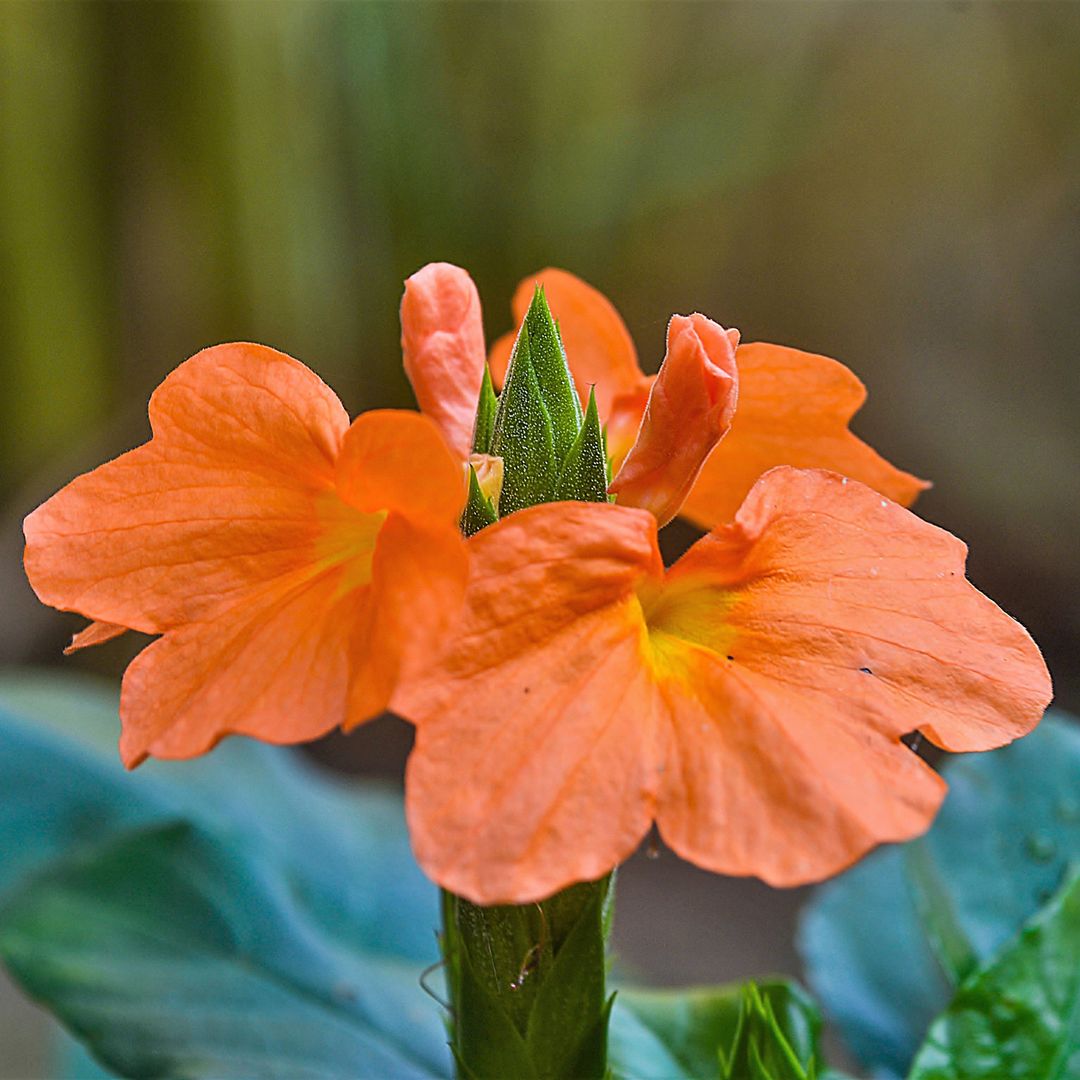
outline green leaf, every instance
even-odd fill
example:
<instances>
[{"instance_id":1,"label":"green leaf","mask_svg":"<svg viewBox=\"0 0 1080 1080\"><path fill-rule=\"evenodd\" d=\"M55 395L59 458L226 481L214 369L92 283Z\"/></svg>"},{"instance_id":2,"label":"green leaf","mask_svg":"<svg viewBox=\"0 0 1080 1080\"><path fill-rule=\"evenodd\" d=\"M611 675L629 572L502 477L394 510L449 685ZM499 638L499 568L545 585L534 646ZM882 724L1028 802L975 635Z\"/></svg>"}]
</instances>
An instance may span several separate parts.
<instances>
[{"instance_id":1,"label":"green leaf","mask_svg":"<svg viewBox=\"0 0 1080 1080\"><path fill-rule=\"evenodd\" d=\"M497 521L498 516L492 501L483 494L475 471L470 465L469 469L468 492L466 505L461 518L461 531L467 537L471 536Z\"/></svg>"},{"instance_id":2,"label":"green leaf","mask_svg":"<svg viewBox=\"0 0 1080 1080\"><path fill-rule=\"evenodd\" d=\"M547 303L543 288L538 286L524 321L532 366L537 378L540 391L552 423L556 461L564 460L577 437L582 421L582 412L579 398L573 382L560 334Z\"/></svg>"},{"instance_id":3,"label":"green leaf","mask_svg":"<svg viewBox=\"0 0 1080 1080\"><path fill-rule=\"evenodd\" d=\"M473 448L475 453L489 454L498 406L498 398L494 391L489 365L485 364L474 429Z\"/></svg>"},{"instance_id":4,"label":"green leaf","mask_svg":"<svg viewBox=\"0 0 1080 1080\"><path fill-rule=\"evenodd\" d=\"M925 925L918 914L917 897L925 909L929 896L925 873L913 880L901 849L885 848L819 891L804 912L798 939L810 984L847 1043L867 1068L894 1078L905 1074L930 1022L947 1004L953 990L939 958L963 954L943 945L942 932L947 923L969 944L976 964L985 964L1059 888L1069 862L1080 859L1080 728L1061 711L1049 714L1032 734L1001 750L951 759L943 770L951 789L939 817L923 842L926 851L917 858L933 860L935 915ZM948 962L959 973L972 961Z\"/></svg>"},{"instance_id":5,"label":"green leaf","mask_svg":"<svg viewBox=\"0 0 1080 1080\"><path fill-rule=\"evenodd\" d=\"M511 356L506 381L500 397L491 444L491 453L502 458L504 471L499 513L504 516L517 510L551 500L556 471L554 433L552 423L530 356L529 325L527 319L520 331Z\"/></svg>"},{"instance_id":6,"label":"green leaf","mask_svg":"<svg viewBox=\"0 0 1080 1080\"><path fill-rule=\"evenodd\" d=\"M951 985L957 986L978 967L978 958L957 916L952 899L942 878L942 872L925 840L919 839L903 847L904 867L911 897L916 909L920 923L942 971Z\"/></svg>"},{"instance_id":7,"label":"green leaf","mask_svg":"<svg viewBox=\"0 0 1080 1080\"><path fill-rule=\"evenodd\" d=\"M780 1023L770 1000L751 982L743 988L736 1034L730 1049L720 1048L721 1080L814 1080L816 1065L814 1053L809 1051L804 1061L792 1044Z\"/></svg>"},{"instance_id":8,"label":"green leaf","mask_svg":"<svg viewBox=\"0 0 1080 1080\"><path fill-rule=\"evenodd\" d=\"M619 990L612 1019L609 1055L616 1080L693 1080L730 1075L721 1071L721 1060L735 1053L734 1075L751 1077L753 1073L739 1073L738 1068L749 1067L747 1055L756 1053L758 1061L769 1061L769 1042L778 1036L809 1075L819 1059L820 1015L806 994L794 983L779 979L753 984L671 991ZM754 993L755 1008L768 1018L763 1026L759 1015L746 1024L747 993Z\"/></svg>"},{"instance_id":9,"label":"green leaf","mask_svg":"<svg viewBox=\"0 0 1080 1080\"><path fill-rule=\"evenodd\" d=\"M1051 902L1030 921L1014 942L964 983L945 1012L934 1022L913 1066L909 1080L1060 1080L1080 1076L1080 873L1076 873Z\"/></svg>"},{"instance_id":10,"label":"green leaf","mask_svg":"<svg viewBox=\"0 0 1080 1080\"><path fill-rule=\"evenodd\" d=\"M97 680L84 677L5 672L0 677L0 875L0 904L26 886L30 879L112 837L128 836L133 829L182 819L196 824L202 834L239 846L302 907L306 918L327 928L341 954L363 956L365 964L386 959L394 980L406 969L414 986L422 967L436 959L437 893L421 874L411 856L398 792L380 785L357 786L336 781L292 751L238 738L226 740L211 755L189 762L148 762L131 774L121 767L115 746L119 727L115 692ZM425 997L418 1004L433 1032L440 1028L437 1007Z\"/></svg>"},{"instance_id":11,"label":"green leaf","mask_svg":"<svg viewBox=\"0 0 1080 1080\"><path fill-rule=\"evenodd\" d=\"M355 943L335 936L279 873L238 846L214 839L188 824L161 824L113 838L99 848L80 851L31 879L0 908L0 956L30 994L45 1001L105 1064L126 1076L323 1078L445 1077L447 1066L443 1028L419 985L415 965L355 948Z\"/></svg>"},{"instance_id":12,"label":"green leaf","mask_svg":"<svg viewBox=\"0 0 1080 1080\"><path fill-rule=\"evenodd\" d=\"M561 466L556 480L554 496L556 500L572 500L588 502L607 502L608 468L604 436L599 419L594 392L590 390L590 396L583 423L572 446Z\"/></svg>"},{"instance_id":13,"label":"green leaf","mask_svg":"<svg viewBox=\"0 0 1080 1080\"><path fill-rule=\"evenodd\" d=\"M375 943L388 954L426 964L438 959L433 930L438 926L438 895L412 859L398 791L387 785L346 783L307 762L299 753L242 738L226 739L213 753L188 762L149 761L131 773L121 766L116 745L119 728L116 693L107 683L87 676L0 672L0 899L30 874L86 844L146 823L183 818L212 834L239 842L281 868L311 904L339 922L365 949Z\"/></svg>"}]
</instances>

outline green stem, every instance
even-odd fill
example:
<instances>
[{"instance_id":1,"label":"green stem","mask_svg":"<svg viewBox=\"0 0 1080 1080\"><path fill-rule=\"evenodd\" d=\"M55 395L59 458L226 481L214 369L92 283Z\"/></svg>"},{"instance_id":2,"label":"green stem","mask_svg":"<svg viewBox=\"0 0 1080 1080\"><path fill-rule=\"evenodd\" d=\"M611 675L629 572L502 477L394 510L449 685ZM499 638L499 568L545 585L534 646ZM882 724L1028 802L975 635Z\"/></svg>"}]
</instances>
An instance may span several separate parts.
<instances>
[{"instance_id":1,"label":"green stem","mask_svg":"<svg viewBox=\"0 0 1080 1080\"><path fill-rule=\"evenodd\" d=\"M443 947L451 1009L451 1043L460 1080L602 1080L606 1072L607 1023L611 1002L605 991L607 936L610 924L613 876L594 882L577 884L540 903L521 906L482 907L443 891Z\"/></svg>"}]
</instances>

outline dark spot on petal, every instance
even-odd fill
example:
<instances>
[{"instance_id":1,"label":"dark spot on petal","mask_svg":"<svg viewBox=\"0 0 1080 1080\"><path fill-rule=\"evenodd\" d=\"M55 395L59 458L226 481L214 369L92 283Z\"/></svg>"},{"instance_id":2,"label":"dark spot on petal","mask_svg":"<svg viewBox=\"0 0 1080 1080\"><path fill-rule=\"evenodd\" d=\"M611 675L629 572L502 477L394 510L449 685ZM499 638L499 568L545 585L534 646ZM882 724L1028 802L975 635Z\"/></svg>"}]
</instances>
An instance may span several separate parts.
<instances>
[{"instance_id":1,"label":"dark spot on petal","mask_svg":"<svg viewBox=\"0 0 1080 1080\"><path fill-rule=\"evenodd\" d=\"M858 670L862 673L868 675L874 675L871 669L867 667L862 667Z\"/></svg>"},{"instance_id":2,"label":"dark spot on petal","mask_svg":"<svg viewBox=\"0 0 1080 1080\"><path fill-rule=\"evenodd\" d=\"M725 658L729 661L734 661L734 657L730 655L729 655Z\"/></svg>"}]
</instances>

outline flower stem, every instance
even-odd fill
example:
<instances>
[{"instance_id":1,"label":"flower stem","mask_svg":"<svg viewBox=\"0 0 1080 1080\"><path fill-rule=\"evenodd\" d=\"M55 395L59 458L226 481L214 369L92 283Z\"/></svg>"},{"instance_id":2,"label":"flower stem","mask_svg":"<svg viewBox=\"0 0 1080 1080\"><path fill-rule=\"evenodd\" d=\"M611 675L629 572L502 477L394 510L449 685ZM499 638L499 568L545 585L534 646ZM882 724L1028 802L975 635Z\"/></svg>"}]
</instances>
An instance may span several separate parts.
<instances>
[{"instance_id":1,"label":"flower stem","mask_svg":"<svg viewBox=\"0 0 1080 1080\"><path fill-rule=\"evenodd\" d=\"M521 906L482 907L443 891L443 946L451 1008L451 1043L460 1080L505 1080L510 1077L546 1080L603 1080L606 1070L607 1023L612 1000L606 995L606 942L610 926L613 874L594 882L577 884L539 903Z\"/></svg>"}]
</instances>

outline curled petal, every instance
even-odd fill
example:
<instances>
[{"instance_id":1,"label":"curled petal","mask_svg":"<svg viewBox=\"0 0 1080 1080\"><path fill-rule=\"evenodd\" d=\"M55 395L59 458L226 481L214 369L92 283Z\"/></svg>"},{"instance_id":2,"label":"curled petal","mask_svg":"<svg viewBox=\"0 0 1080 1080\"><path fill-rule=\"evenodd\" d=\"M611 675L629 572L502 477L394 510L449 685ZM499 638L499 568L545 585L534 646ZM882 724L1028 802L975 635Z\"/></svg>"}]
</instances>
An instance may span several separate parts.
<instances>
[{"instance_id":1,"label":"curled petal","mask_svg":"<svg viewBox=\"0 0 1080 1080\"><path fill-rule=\"evenodd\" d=\"M374 410L361 414L344 435L336 470L337 493L342 501L366 513L389 511L415 518L450 523L458 521L465 498L460 462L456 461L433 422L424 416L404 410Z\"/></svg>"},{"instance_id":2,"label":"curled petal","mask_svg":"<svg viewBox=\"0 0 1080 1080\"><path fill-rule=\"evenodd\" d=\"M640 368L632 339L617 311L602 293L567 271L548 268L522 280L514 295L512 305L515 327L520 325L530 305L536 284L544 288L548 305L558 324L571 372L583 404L588 401L590 387L595 387L598 408L602 417L608 416L617 396L639 392L647 381ZM489 360L493 379L498 387L502 385L517 330L499 339L492 348Z\"/></svg>"},{"instance_id":3,"label":"curled petal","mask_svg":"<svg viewBox=\"0 0 1080 1080\"><path fill-rule=\"evenodd\" d=\"M334 490L334 460L349 421L338 399L313 372L288 356L258 345L234 344L205 349L172 372L150 399L151 441L71 482L25 519L25 569L38 598L54 607L77 611L92 619L155 634L184 622L211 617L231 604L238 594L272 577L287 575L311 561L320 534L316 506Z\"/></svg>"},{"instance_id":4,"label":"curled petal","mask_svg":"<svg viewBox=\"0 0 1080 1080\"><path fill-rule=\"evenodd\" d=\"M734 346L727 332L704 316L697 314L688 317L674 316L669 324L667 355L652 387L638 436L609 489L623 505L642 507L652 512L662 526L677 514L709 454L728 431L736 408L738 385Z\"/></svg>"},{"instance_id":5,"label":"curled petal","mask_svg":"<svg viewBox=\"0 0 1080 1080\"><path fill-rule=\"evenodd\" d=\"M443 661L396 696L392 708L417 724L417 743L408 765L407 809L413 846L421 865L440 884L479 903L535 901L573 882L600 876L632 851L648 828L657 781L652 746L652 690L640 660L642 624L633 588L641 575L661 573L653 519L644 512L603 504L564 503L524 509L475 535L468 543L473 571L462 627Z\"/></svg>"},{"instance_id":6,"label":"curled petal","mask_svg":"<svg viewBox=\"0 0 1080 1080\"><path fill-rule=\"evenodd\" d=\"M758 477L777 465L827 469L860 481L902 505L910 505L928 483L893 466L848 429L848 423L866 399L866 390L858 378L842 364L826 357L766 343L741 344L735 353L739 374L739 401L730 432L708 458L680 513L705 529L730 521Z\"/></svg>"},{"instance_id":7,"label":"curled petal","mask_svg":"<svg viewBox=\"0 0 1080 1080\"><path fill-rule=\"evenodd\" d=\"M400 312L404 366L422 412L433 420L453 452L461 460L467 457L472 445L473 428L485 364L485 348L480 300L475 286L467 271L447 263L430 263L407 279Z\"/></svg>"},{"instance_id":8,"label":"curled petal","mask_svg":"<svg viewBox=\"0 0 1080 1080\"><path fill-rule=\"evenodd\" d=\"M95 621L74 635L69 645L64 648L64 655L70 655L84 648L92 647L103 644L118 637L127 632L128 628L120 625Z\"/></svg>"},{"instance_id":9,"label":"curled petal","mask_svg":"<svg viewBox=\"0 0 1080 1080\"><path fill-rule=\"evenodd\" d=\"M964 579L965 545L862 485L830 473L777 468L758 482L732 524L699 541L671 570L661 594L645 601L654 665L671 720L671 755L658 813L660 831L675 850L701 867L725 873L758 875L774 885L791 885L820 879L841 870L877 843L907 839L928 827L945 790L942 781L899 740L918 729L949 751L988 750L1024 734L1036 724L1051 696L1049 674L1028 633Z\"/></svg>"}]
</instances>

